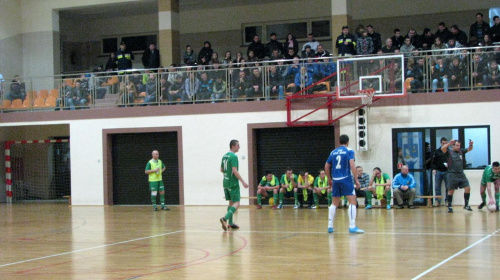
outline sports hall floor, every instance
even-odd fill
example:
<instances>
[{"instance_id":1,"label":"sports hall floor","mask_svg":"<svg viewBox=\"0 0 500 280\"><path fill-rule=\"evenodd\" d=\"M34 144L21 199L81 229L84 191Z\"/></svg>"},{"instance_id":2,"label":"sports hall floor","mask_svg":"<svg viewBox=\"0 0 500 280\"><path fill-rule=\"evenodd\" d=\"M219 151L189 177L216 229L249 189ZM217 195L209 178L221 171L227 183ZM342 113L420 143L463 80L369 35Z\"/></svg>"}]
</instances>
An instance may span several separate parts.
<instances>
[{"instance_id":1,"label":"sports hall floor","mask_svg":"<svg viewBox=\"0 0 500 280\"><path fill-rule=\"evenodd\" d=\"M270 210L268 206L256 211L254 207L241 207L236 216L236 222L241 228L232 232L223 232L219 219L225 212L226 206L173 206L170 211L153 212L151 206L70 206L63 204L0 204L0 279L327 279L498 279L500 254L499 213L492 213L474 208L474 212L468 212L455 205L453 214L446 213L446 207L393 210L377 209L366 211L360 207L356 224L367 232L360 235L348 235L347 210L338 210L333 234L327 234L327 208L294 210L291 206L281 210Z\"/></svg>"}]
</instances>

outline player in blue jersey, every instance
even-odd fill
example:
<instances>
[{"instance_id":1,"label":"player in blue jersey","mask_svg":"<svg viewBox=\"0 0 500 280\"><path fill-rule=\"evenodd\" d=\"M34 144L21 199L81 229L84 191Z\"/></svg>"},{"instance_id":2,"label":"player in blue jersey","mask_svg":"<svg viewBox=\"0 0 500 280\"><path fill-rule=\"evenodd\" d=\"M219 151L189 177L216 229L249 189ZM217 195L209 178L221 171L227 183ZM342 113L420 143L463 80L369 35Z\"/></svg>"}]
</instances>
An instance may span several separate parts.
<instances>
[{"instance_id":1,"label":"player in blue jersey","mask_svg":"<svg viewBox=\"0 0 500 280\"><path fill-rule=\"evenodd\" d=\"M349 233L364 233L364 231L358 228L355 223L356 217L356 205L357 199L353 182L353 179L358 189L360 186L357 176L353 178L352 174L356 174L354 151L348 148L349 138L346 134L339 136L340 147L339 147L331 152L325 164L325 172L330 184L332 184L332 204L329 208L328 233L334 232L333 223L335 217L336 209L340 204L340 196L346 196L349 202L349 206L348 211L350 224L349 229Z\"/></svg>"}]
</instances>

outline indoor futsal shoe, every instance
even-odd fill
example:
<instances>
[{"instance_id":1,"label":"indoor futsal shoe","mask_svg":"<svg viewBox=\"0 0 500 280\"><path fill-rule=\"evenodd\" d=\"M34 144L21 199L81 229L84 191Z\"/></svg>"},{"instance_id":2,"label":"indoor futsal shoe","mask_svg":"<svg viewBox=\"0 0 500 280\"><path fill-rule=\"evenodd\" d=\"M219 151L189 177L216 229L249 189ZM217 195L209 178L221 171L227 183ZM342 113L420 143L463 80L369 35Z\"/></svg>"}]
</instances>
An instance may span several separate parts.
<instances>
[{"instance_id":1,"label":"indoor futsal shoe","mask_svg":"<svg viewBox=\"0 0 500 280\"><path fill-rule=\"evenodd\" d=\"M453 211L452 207L448 207L448 213L453 213Z\"/></svg>"},{"instance_id":2,"label":"indoor futsal shoe","mask_svg":"<svg viewBox=\"0 0 500 280\"><path fill-rule=\"evenodd\" d=\"M473 211L473 209L468 205L463 207L465 208L464 209L468 211Z\"/></svg>"},{"instance_id":3,"label":"indoor futsal shoe","mask_svg":"<svg viewBox=\"0 0 500 280\"><path fill-rule=\"evenodd\" d=\"M220 220L220 221L222 225L223 230L226 231L228 230L228 224L225 218L223 216Z\"/></svg>"},{"instance_id":4,"label":"indoor futsal shoe","mask_svg":"<svg viewBox=\"0 0 500 280\"><path fill-rule=\"evenodd\" d=\"M155 207L154 206L153 211L158 211L158 209L159 208Z\"/></svg>"},{"instance_id":5,"label":"indoor futsal shoe","mask_svg":"<svg viewBox=\"0 0 500 280\"><path fill-rule=\"evenodd\" d=\"M333 233L334 232L334 228L332 227L328 227L328 233Z\"/></svg>"},{"instance_id":6,"label":"indoor futsal shoe","mask_svg":"<svg viewBox=\"0 0 500 280\"><path fill-rule=\"evenodd\" d=\"M485 202L482 202L478 207L478 209L482 209L485 205Z\"/></svg>"},{"instance_id":7,"label":"indoor futsal shoe","mask_svg":"<svg viewBox=\"0 0 500 280\"><path fill-rule=\"evenodd\" d=\"M282 209L283 207L282 203L281 205L280 203L277 207L277 209Z\"/></svg>"},{"instance_id":8,"label":"indoor futsal shoe","mask_svg":"<svg viewBox=\"0 0 500 280\"><path fill-rule=\"evenodd\" d=\"M162 210L169 211L170 209L166 206L161 207Z\"/></svg>"},{"instance_id":9,"label":"indoor futsal shoe","mask_svg":"<svg viewBox=\"0 0 500 280\"><path fill-rule=\"evenodd\" d=\"M360 234L364 233L364 230L362 230L357 227L353 228L349 228L349 233L356 234Z\"/></svg>"},{"instance_id":10,"label":"indoor futsal shoe","mask_svg":"<svg viewBox=\"0 0 500 280\"><path fill-rule=\"evenodd\" d=\"M240 227L238 225L234 224L230 224L228 227L231 229L239 229Z\"/></svg>"},{"instance_id":11,"label":"indoor futsal shoe","mask_svg":"<svg viewBox=\"0 0 500 280\"><path fill-rule=\"evenodd\" d=\"M369 210L372 209L372 206L369 204L365 206L365 210Z\"/></svg>"}]
</instances>

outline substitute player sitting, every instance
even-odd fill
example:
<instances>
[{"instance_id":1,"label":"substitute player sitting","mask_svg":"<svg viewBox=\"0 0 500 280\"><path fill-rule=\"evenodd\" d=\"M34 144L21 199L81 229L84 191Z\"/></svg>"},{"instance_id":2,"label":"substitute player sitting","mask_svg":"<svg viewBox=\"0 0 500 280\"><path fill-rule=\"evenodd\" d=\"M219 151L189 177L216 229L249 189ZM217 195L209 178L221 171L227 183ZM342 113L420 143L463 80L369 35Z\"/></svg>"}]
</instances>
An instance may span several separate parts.
<instances>
[{"instance_id":1,"label":"substitute player sitting","mask_svg":"<svg viewBox=\"0 0 500 280\"><path fill-rule=\"evenodd\" d=\"M274 202L273 209L277 209L276 203L278 200L278 194L280 186L280 183L278 178L270 171L266 171L266 175L262 177L262 178L257 188L258 188L257 193L257 200L258 204L255 209L261 209L262 207L262 198L263 196L267 198L268 197L273 196Z\"/></svg>"},{"instance_id":2,"label":"substitute player sitting","mask_svg":"<svg viewBox=\"0 0 500 280\"><path fill-rule=\"evenodd\" d=\"M279 202L278 209L282 209L283 207L283 200L285 196L288 198L293 196L295 200L294 209L298 209L299 206L298 201L297 186L298 176L294 174L293 175L293 170L291 168L287 168L287 170L285 174L283 174L280 180L281 188L280 187Z\"/></svg>"},{"instance_id":3,"label":"substitute player sitting","mask_svg":"<svg viewBox=\"0 0 500 280\"><path fill-rule=\"evenodd\" d=\"M493 162L492 165L487 166L483 172L482 178L480 186L480 191L482 202L477 209L482 209L486 204L486 195L485 190L487 190L489 198L488 205L494 203L493 198L491 191L491 184L493 181L495 192L496 209L497 213L499 210L500 192L499 194L500 180L500 162Z\"/></svg>"},{"instance_id":4,"label":"substitute player sitting","mask_svg":"<svg viewBox=\"0 0 500 280\"><path fill-rule=\"evenodd\" d=\"M366 192L367 198L367 204L365 208L366 210L372 209L372 194L377 199L382 201L386 198L386 204L387 210L391 210L391 192L392 182L390 177L387 173L383 173L379 167L375 167L373 170L373 174L371 179L369 183L368 191Z\"/></svg>"},{"instance_id":5,"label":"substitute player sitting","mask_svg":"<svg viewBox=\"0 0 500 280\"><path fill-rule=\"evenodd\" d=\"M315 205L312 208L314 209L319 208L319 198L324 195L328 196L327 197L328 202L328 206L330 206L332 201L331 191L331 187L328 183L328 179L326 176L324 169L319 170L319 176L315 178L313 191L313 196Z\"/></svg>"},{"instance_id":6,"label":"substitute player sitting","mask_svg":"<svg viewBox=\"0 0 500 280\"><path fill-rule=\"evenodd\" d=\"M299 190L297 191L302 191L303 201L299 201L300 206L298 207L302 208L304 202L308 201L308 209L312 209L312 193L314 181L314 176L310 175L307 171L301 171L298 177L298 186Z\"/></svg>"}]
</instances>

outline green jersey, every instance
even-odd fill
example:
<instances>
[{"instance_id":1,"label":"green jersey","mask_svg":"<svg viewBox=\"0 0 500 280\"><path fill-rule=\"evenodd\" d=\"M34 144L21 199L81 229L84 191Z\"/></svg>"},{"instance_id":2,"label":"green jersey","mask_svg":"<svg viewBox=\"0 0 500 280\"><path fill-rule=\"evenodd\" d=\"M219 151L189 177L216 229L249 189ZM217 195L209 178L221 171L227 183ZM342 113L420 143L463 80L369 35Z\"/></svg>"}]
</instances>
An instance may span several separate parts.
<instances>
[{"instance_id":1,"label":"green jersey","mask_svg":"<svg viewBox=\"0 0 500 280\"><path fill-rule=\"evenodd\" d=\"M293 190L293 186L291 182L286 175L287 174L283 174L281 178L280 183L283 185L288 185L287 190L289 192ZM294 174L292 174L294 180L293 180L297 185L298 180L298 176Z\"/></svg>"},{"instance_id":2,"label":"green jersey","mask_svg":"<svg viewBox=\"0 0 500 280\"><path fill-rule=\"evenodd\" d=\"M149 174L148 178L150 182L154 182L161 181L162 179L162 174L161 170L166 167L165 166L162 161L158 159L157 161L156 161L152 159L147 163L145 170L153 170L157 168L161 169L157 172L149 173L148 176Z\"/></svg>"},{"instance_id":3,"label":"green jersey","mask_svg":"<svg viewBox=\"0 0 500 280\"><path fill-rule=\"evenodd\" d=\"M272 187L279 186L280 182L277 177L273 175L273 177L271 181L267 181L267 180L266 176L263 176L260 183L261 186L265 186Z\"/></svg>"},{"instance_id":4,"label":"green jersey","mask_svg":"<svg viewBox=\"0 0 500 280\"><path fill-rule=\"evenodd\" d=\"M233 167L236 167L237 171L238 169L238 159L235 153L234 153L230 151L225 154L222 159L221 163L221 167L223 171L224 176L223 183L224 188L231 188L239 186L238 178L234 175L232 171Z\"/></svg>"},{"instance_id":5,"label":"green jersey","mask_svg":"<svg viewBox=\"0 0 500 280\"><path fill-rule=\"evenodd\" d=\"M493 182L500 178L500 174L497 174L493 172L493 168L490 164L490 166L487 166L483 172L481 183L481 185L485 185L490 182Z\"/></svg>"}]
</instances>

